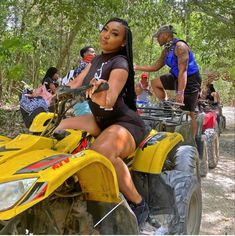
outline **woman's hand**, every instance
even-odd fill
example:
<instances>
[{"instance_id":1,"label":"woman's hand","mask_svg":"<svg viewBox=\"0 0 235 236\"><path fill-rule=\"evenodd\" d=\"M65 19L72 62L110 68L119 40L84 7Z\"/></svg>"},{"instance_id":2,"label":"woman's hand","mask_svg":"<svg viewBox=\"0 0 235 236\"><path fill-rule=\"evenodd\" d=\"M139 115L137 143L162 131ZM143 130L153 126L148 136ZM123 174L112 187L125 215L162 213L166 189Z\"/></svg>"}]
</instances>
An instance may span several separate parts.
<instances>
[{"instance_id":1,"label":"woman's hand","mask_svg":"<svg viewBox=\"0 0 235 236\"><path fill-rule=\"evenodd\" d=\"M102 79L96 80L98 79L93 78L90 82L90 86L91 84L92 86L91 88L86 90L86 98L88 98L92 99L92 97L95 92L101 84L106 83L107 83L107 81Z\"/></svg>"}]
</instances>

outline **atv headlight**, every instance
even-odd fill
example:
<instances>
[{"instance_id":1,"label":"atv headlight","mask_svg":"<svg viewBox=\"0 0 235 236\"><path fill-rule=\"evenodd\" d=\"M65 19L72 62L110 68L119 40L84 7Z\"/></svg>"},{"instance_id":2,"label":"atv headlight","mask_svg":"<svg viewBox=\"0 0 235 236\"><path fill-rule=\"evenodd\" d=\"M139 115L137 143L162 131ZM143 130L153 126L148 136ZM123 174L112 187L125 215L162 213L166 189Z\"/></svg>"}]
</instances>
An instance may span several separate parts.
<instances>
[{"instance_id":1,"label":"atv headlight","mask_svg":"<svg viewBox=\"0 0 235 236\"><path fill-rule=\"evenodd\" d=\"M34 183L38 179L36 178L28 178L30 179L25 179L14 181L3 183L0 184L0 211L2 211L10 208L20 200Z\"/></svg>"}]
</instances>

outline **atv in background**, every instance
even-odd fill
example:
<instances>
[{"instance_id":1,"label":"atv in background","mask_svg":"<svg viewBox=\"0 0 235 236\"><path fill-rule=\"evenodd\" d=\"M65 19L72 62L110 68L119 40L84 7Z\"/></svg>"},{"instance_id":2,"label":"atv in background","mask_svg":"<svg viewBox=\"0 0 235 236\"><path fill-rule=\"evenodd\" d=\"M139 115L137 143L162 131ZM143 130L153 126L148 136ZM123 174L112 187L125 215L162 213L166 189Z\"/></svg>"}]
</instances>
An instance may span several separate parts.
<instances>
[{"instance_id":1,"label":"atv in background","mask_svg":"<svg viewBox=\"0 0 235 236\"><path fill-rule=\"evenodd\" d=\"M184 136L177 132L161 131L151 129L150 133L133 154L129 156L124 160L129 168L138 191L144 196L150 208L150 217L140 232L135 216L125 199L119 191L116 173L112 163L105 157L89 148L94 139L86 132L78 130L66 130L59 132L53 132L67 111L66 104L75 98L79 101L80 97L84 98L87 85L76 89L63 87L58 90L55 113L49 113L42 112L35 117L29 129L31 134L21 134L13 139L2 138L2 145L0 144L0 202L0 234L135 234L199 234L201 221L202 207L202 202L200 176L198 169L199 160L197 148L184 140ZM157 124L165 129L165 119L157 119L151 116L149 121ZM183 132L186 128L178 126L178 130ZM171 123L170 113L166 122ZM185 120L178 115L179 120Z\"/></svg>"},{"instance_id":2,"label":"atv in background","mask_svg":"<svg viewBox=\"0 0 235 236\"><path fill-rule=\"evenodd\" d=\"M196 146L196 144L193 138L191 126L191 119L189 115L189 112L179 109L179 104L175 102L167 101L166 102L157 104L154 106L144 106L138 107L138 112L141 116L149 130L153 129L158 131L160 133L172 133L173 135L180 134L183 138L181 142L170 149L163 151L167 153L167 158L165 162L162 174L169 177L170 186L174 187L176 198L176 203L182 224L184 227L188 228L185 232L194 232L198 226L200 215L201 201L202 201L201 197L200 177L198 152ZM191 177L185 173L194 173ZM159 187L156 187L156 194L158 191ZM137 184L142 182L137 180ZM173 140L169 140L169 142L173 142ZM168 221L171 216L168 216ZM162 189L160 192L164 192ZM163 214L164 216L164 209Z\"/></svg>"},{"instance_id":3,"label":"atv in background","mask_svg":"<svg viewBox=\"0 0 235 236\"><path fill-rule=\"evenodd\" d=\"M208 100L199 99L198 102L198 116L197 114L198 130L196 140L199 152L199 156L201 161L200 167L200 171L202 176L206 176L209 168L214 168L217 166L219 159L219 139L220 133L222 133L226 126L226 120L222 113L222 106L214 103Z\"/></svg>"}]
</instances>

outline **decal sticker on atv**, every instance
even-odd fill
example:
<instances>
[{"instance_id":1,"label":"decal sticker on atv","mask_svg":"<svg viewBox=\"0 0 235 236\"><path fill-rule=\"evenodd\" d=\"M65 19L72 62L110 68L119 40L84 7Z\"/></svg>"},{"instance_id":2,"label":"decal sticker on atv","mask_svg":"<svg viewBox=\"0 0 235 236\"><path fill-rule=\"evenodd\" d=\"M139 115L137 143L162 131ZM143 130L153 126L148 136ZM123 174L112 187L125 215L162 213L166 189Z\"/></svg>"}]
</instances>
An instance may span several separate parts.
<instances>
[{"instance_id":1,"label":"decal sticker on atv","mask_svg":"<svg viewBox=\"0 0 235 236\"><path fill-rule=\"evenodd\" d=\"M7 148L4 146L2 147L0 147L0 152L13 151L20 150L20 148Z\"/></svg>"},{"instance_id":2,"label":"decal sticker on atv","mask_svg":"<svg viewBox=\"0 0 235 236\"><path fill-rule=\"evenodd\" d=\"M73 150L72 154L78 153L79 152L83 150L88 148L88 146L89 148L91 143L92 137L91 135L88 136L83 138L79 143L77 147Z\"/></svg>"},{"instance_id":3,"label":"decal sticker on atv","mask_svg":"<svg viewBox=\"0 0 235 236\"><path fill-rule=\"evenodd\" d=\"M158 133L154 135L149 137L142 142L139 146L139 149L140 147L143 151L145 147L154 145L155 144L159 141L160 141L167 137L167 135L166 134L162 132L158 132Z\"/></svg>"},{"instance_id":4,"label":"decal sticker on atv","mask_svg":"<svg viewBox=\"0 0 235 236\"><path fill-rule=\"evenodd\" d=\"M71 156L71 158L75 158L80 157L85 155L85 153L83 152L79 152Z\"/></svg>"},{"instance_id":5,"label":"decal sticker on atv","mask_svg":"<svg viewBox=\"0 0 235 236\"><path fill-rule=\"evenodd\" d=\"M49 157L34 163L21 169L15 172L17 173L14 174L31 173L36 173L40 171L48 168L57 164L59 165L59 167L63 165L62 162L68 163L69 161L69 157L72 157L68 154L61 154L63 155L59 155L51 156ZM59 164L60 163L62 164Z\"/></svg>"},{"instance_id":6,"label":"decal sticker on atv","mask_svg":"<svg viewBox=\"0 0 235 236\"><path fill-rule=\"evenodd\" d=\"M44 196L48 186L48 183L46 182L37 182L35 185L26 197L21 203L20 205L23 205L27 203L35 200L39 198Z\"/></svg>"}]
</instances>

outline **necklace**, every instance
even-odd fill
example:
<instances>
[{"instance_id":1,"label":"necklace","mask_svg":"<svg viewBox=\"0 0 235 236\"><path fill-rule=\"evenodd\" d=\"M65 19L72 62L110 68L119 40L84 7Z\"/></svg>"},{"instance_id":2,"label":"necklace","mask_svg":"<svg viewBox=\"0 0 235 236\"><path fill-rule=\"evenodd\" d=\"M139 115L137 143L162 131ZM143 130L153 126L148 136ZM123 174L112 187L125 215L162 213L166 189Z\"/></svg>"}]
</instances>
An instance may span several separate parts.
<instances>
[{"instance_id":1,"label":"necklace","mask_svg":"<svg viewBox=\"0 0 235 236\"><path fill-rule=\"evenodd\" d=\"M164 43L164 48L168 49L169 51L174 42L172 39L171 41L170 41L165 44Z\"/></svg>"}]
</instances>

